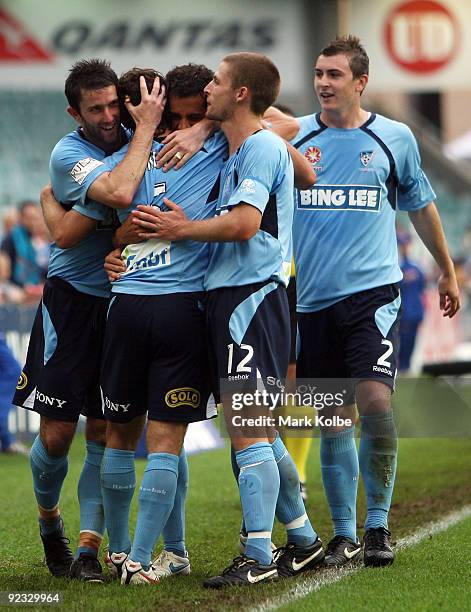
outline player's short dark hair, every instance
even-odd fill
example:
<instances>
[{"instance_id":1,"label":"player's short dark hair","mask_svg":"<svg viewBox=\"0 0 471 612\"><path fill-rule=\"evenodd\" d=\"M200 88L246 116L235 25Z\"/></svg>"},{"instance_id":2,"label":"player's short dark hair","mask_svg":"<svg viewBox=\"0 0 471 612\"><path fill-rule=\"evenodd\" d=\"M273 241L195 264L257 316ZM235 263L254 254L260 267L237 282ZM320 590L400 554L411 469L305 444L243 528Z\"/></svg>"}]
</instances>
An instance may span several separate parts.
<instances>
[{"instance_id":1,"label":"player's short dark hair","mask_svg":"<svg viewBox=\"0 0 471 612\"><path fill-rule=\"evenodd\" d=\"M150 68L145 69L135 67L130 70L122 74L118 83L118 93L120 108L120 114L121 122L126 128L135 129L135 123L124 104L125 96L129 96L131 103L135 106L141 102L140 81L140 76L144 76L147 86L148 92L151 93L155 78L159 76L161 87L166 85L166 81L162 74L155 70Z\"/></svg>"},{"instance_id":2,"label":"player's short dark hair","mask_svg":"<svg viewBox=\"0 0 471 612\"><path fill-rule=\"evenodd\" d=\"M334 39L325 47L321 50L320 55L329 56L333 56L343 54L347 56L349 60L349 65L354 78L357 78L365 74L369 75L369 58L364 48L360 42L359 38L353 35L346 35L344 36L338 36Z\"/></svg>"},{"instance_id":3,"label":"player's short dark hair","mask_svg":"<svg viewBox=\"0 0 471 612\"><path fill-rule=\"evenodd\" d=\"M166 80L168 85L169 93L175 97L182 98L199 95L203 95L204 89L213 78L214 72L204 65L189 63L184 65L176 66L166 74Z\"/></svg>"},{"instance_id":4,"label":"player's short dark hair","mask_svg":"<svg viewBox=\"0 0 471 612\"><path fill-rule=\"evenodd\" d=\"M241 52L225 56L222 61L230 65L231 80L233 88L245 86L249 88L251 95L251 108L252 112L258 115L262 115L266 110L270 106L274 103L279 93L281 80L279 72L276 66L269 58L262 54L249 52Z\"/></svg>"},{"instance_id":5,"label":"player's short dark hair","mask_svg":"<svg viewBox=\"0 0 471 612\"><path fill-rule=\"evenodd\" d=\"M72 65L65 83L65 94L69 104L75 111L80 112L81 90L95 90L118 85L118 78L108 61L96 58L81 60Z\"/></svg>"}]
</instances>

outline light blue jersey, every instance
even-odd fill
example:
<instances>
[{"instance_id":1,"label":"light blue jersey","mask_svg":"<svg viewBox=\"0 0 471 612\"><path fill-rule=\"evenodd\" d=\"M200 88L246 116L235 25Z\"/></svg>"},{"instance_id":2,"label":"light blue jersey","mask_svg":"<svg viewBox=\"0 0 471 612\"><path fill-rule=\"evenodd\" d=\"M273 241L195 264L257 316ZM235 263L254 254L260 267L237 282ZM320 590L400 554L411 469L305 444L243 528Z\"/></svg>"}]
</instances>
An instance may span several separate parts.
<instances>
[{"instance_id":1,"label":"light blue jersey","mask_svg":"<svg viewBox=\"0 0 471 612\"><path fill-rule=\"evenodd\" d=\"M189 219L199 220L214 216L218 190L215 183L227 152L227 141L221 132L206 141L204 148L194 156L178 171L172 170L165 172L157 167L157 155L163 145L154 142L146 171L135 195L131 207L117 212L122 223L130 212L140 204L151 204L166 210L162 198L167 198L180 205ZM203 291L203 281L209 258L209 246L205 243L187 240L174 242L163 240L148 240L141 243L127 246L122 253L127 269L113 285L112 292L139 295L155 295L173 293ZM104 172L109 172L125 157L128 145L104 160L104 164L94 168L90 175L91 182ZM87 201L77 209L86 210L94 203Z\"/></svg>"},{"instance_id":2,"label":"light blue jersey","mask_svg":"<svg viewBox=\"0 0 471 612\"><path fill-rule=\"evenodd\" d=\"M294 179L293 166L286 145L280 138L268 131L261 130L248 137L238 150L226 162L221 173L221 182L216 215L228 213L233 207L243 203L256 207L262 214L260 229L250 240L241 242L224 242L211 244L210 262L205 279L205 289L210 290L225 287L241 286L270 280L285 284L288 282L291 263L291 230L293 211L293 201Z\"/></svg>"},{"instance_id":3,"label":"light blue jersey","mask_svg":"<svg viewBox=\"0 0 471 612\"><path fill-rule=\"evenodd\" d=\"M97 167L102 166L105 152L85 139L78 128L60 140L52 151L49 170L52 187L56 199L67 207L72 207L82 214L96 220L96 228L74 247L61 249L53 242L48 269L48 277L57 276L68 282L76 289L84 293L107 298L110 292L110 285L103 267L104 258L112 249L112 238L115 227L115 218L113 210L97 203L93 203L85 209L79 205L85 200L87 191L92 181L91 172Z\"/></svg>"},{"instance_id":4,"label":"light blue jersey","mask_svg":"<svg viewBox=\"0 0 471 612\"><path fill-rule=\"evenodd\" d=\"M311 162L317 174L317 183L310 189L296 192L296 198L293 235L297 282L297 312L313 312L327 307L357 292L400 281L402 276L398 261L395 227L395 211L397 205L401 210L412 211L420 209L435 199L435 194L421 167L421 161L416 141L408 126L372 113L370 117L361 127L354 129L327 128L321 121L319 115L310 115L298 119L300 130L292 142Z\"/></svg>"}]
</instances>

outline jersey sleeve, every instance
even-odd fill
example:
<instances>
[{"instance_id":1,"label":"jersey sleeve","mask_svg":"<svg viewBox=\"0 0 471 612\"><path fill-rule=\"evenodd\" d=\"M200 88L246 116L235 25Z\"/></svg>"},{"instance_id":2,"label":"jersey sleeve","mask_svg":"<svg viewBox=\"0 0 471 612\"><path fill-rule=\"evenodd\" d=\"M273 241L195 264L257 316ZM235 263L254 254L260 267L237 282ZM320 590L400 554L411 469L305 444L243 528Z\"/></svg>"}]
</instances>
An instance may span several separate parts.
<instances>
[{"instance_id":1,"label":"jersey sleeve","mask_svg":"<svg viewBox=\"0 0 471 612\"><path fill-rule=\"evenodd\" d=\"M271 192L276 181L280 163L282 141L278 142L271 142L266 139L253 138L245 142L239 153L241 161L237 165L237 184L228 201L228 206L233 206L243 203L252 205L263 214Z\"/></svg>"},{"instance_id":2,"label":"jersey sleeve","mask_svg":"<svg viewBox=\"0 0 471 612\"><path fill-rule=\"evenodd\" d=\"M49 168L52 187L54 192L60 201L66 205L80 200L84 200L89 186L96 176L96 170L103 167L103 161L95 158L91 157L89 152L79 147L65 146L54 149L52 154Z\"/></svg>"},{"instance_id":3,"label":"jersey sleeve","mask_svg":"<svg viewBox=\"0 0 471 612\"><path fill-rule=\"evenodd\" d=\"M123 158L127 152L128 144L117 152L103 159L101 164L90 170L86 178L86 189L82 198L74 205L73 209L83 215L96 220L102 221L108 219L108 208L107 206L87 197L88 190L95 180L102 174L110 172Z\"/></svg>"},{"instance_id":4,"label":"jersey sleeve","mask_svg":"<svg viewBox=\"0 0 471 612\"><path fill-rule=\"evenodd\" d=\"M402 149L404 156L398 168L398 209L406 211L413 211L424 207L437 197L426 175L421 167L421 159L417 143L415 138L410 130L404 126L404 140Z\"/></svg>"},{"instance_id":5,"label":"jersey sleeve","mask_svg":"<svg viewBox=\"0 0 471 612\"><path fill-rule=\"evenodd\" d=\"M85 203L79 202L73 206L72 210L76 211L82 215L95 220L100 221L105 221L108 217L108 211L106 206L100 203L90 199L86 199Z\"/></svg>"},{"instance_id":6,"label":"jersey sleeve","mask_svg":"<svg viewBox=\"0 0 471 612\"><path fill-rule=\"evenodd\" d=\"M209 153L218 152L227 153L228 145L226 136L222 130L219 130L216 132L205 141L203 148Z\"/></svg>"}]
</instances>

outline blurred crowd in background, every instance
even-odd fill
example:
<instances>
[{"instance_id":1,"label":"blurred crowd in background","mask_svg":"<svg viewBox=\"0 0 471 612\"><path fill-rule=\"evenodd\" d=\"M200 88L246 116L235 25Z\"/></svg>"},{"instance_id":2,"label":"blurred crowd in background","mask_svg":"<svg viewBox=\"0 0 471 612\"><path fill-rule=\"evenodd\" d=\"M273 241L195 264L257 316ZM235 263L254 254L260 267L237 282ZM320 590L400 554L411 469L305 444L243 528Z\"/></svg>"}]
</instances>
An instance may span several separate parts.
<instances>
[{"instance_id":1,"label":"blurred crowd in background","mask_svg":"<svg viewBox=\"0 0 471 612\"><path fill-rule=\"evenodd\" d=\"M24 200L16 207L7 208L2 215L2 225L0 235L0 304L10 303L19 304L26 304L37 303L41 298L43 286L47 273L50 245L49 233L43 218L39 204L30 200Z\"/></svg>"},{"instance_id":2,"label":"blurred crowd in background","mask_svg":"<svg viewBox=\"0 0 471 612\"><path fill-rule=\"evenodd\" d=\"M47 273L50 245L49 234L38 203L27 199L17 206L5 209L2 216L2 225L0 239L0 308L2 304L35 305L41 299L44 282ZM13 393L21 372L21 367L7 343L4 335L0 333L0 449L3 453L28 455L28 448L14 438L9 426L9 416Z\"/></svg>"}]
</instances>

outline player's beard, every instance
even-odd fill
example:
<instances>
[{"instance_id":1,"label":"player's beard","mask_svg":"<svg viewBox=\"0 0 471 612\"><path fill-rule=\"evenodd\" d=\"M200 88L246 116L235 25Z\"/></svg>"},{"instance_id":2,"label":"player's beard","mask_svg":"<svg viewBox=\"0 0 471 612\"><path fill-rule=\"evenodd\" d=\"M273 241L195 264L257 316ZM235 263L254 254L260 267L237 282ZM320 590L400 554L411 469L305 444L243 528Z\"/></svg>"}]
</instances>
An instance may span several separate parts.
<instances>
[{"instance_id":1,"label":"player's beard","mask_svg":"<svg viewBox=\"0 0 471 612\"><path fill-rule=\"evenodd\" d=\"M120 145L120 125L118 121L116 121L111 130L104 130L102 126L95 125L85 122L82 125L83 132L88 140L106 152L112 152L118 149Z\"/></svg>"}]
</instances>

